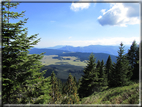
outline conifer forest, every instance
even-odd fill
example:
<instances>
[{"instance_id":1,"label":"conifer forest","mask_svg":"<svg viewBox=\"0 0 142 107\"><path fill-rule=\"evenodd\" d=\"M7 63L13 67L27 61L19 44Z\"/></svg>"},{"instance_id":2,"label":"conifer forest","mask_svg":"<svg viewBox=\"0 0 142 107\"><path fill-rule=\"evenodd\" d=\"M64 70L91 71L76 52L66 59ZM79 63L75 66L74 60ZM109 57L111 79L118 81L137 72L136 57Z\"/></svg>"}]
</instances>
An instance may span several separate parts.
<instances>
[{"instance_id":1,"label":"conifer forest","mask_svg":"<svg viewBox=\"0 0 142 107\"><path fill-rule=\"evenodd\" d=\"M6 2L2 2L2 63L2 104L139 104L140 101L139 96L139 67L142 65L139 65L140 61L139 60L140 47L142 47L142 43L138 43L134 40L131 45L127 53L126 54L124 49L125 45L121 42L119 46L118 55L116 58L116 63L112 62L110 54L107 59L106 63L102 60L96 60L95 54L91 53L86 63L86 65L83 70L82 76L77 81L76 77L69 73L67 80L64 82L57 78L55 71L54 71L47 77L44 76L47 71L45 70L41 71L41 69L44 65L40 61L43 57L45 53L37 54L29 54L28 50L36 45L40 40L40 38L37 38L38 34L34 34L28 37L28 29L23 27L27 23L28 17L22 20L18 20L19 18L24 17L25 10L20 13L11 11L10 12L11 8L16 8L19 3ZM19 22L12 23L9 21L12 19Z\"/></svg>"}]
</instances>

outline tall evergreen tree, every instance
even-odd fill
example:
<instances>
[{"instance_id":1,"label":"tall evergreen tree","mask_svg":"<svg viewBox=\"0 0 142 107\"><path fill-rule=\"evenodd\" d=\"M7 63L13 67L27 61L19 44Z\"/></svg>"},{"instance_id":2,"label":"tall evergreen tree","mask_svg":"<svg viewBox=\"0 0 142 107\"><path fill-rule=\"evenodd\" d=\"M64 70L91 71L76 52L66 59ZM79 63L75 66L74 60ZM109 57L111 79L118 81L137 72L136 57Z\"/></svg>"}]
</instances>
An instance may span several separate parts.
<instances>
[{"instance_id":1,"label":"tall evergreen tree","mask_svg":"<svg viewBox=\"0 0 142 107\"><path fill-rule=\"evenodd\" d=\"M112 66L112 61L110 55L109 56L106 63L105 68L107 69L105 69L107 77L108 85L111 77L110 74Z\"/></svg>"},{"instance_id":2,"label":"tall evergreen tree","mask_svg":"<svg viewBox=\"0 0 142 107\"><path fill-rule=\"evenodd\" d=\"M77 81L75 75L74 77L74 81L77 87Z\"/></svg>"},{"instance_id":3,"label":"tall evergreen tree","mask_svg":"<svg viewBox=\"0 0 142 107\"><path fill-rule=\"evenodd\" d=\"M55 76L54 70L53 72L52 70L51 77L51 94L52 100L53 101L49 102L54 104L58 99L59 101L59 99L61 96L61 94L59 90L57 79Z\"/></svg>"},{"instance_id":4,"label":"tall evergreen tree","mask_svg":"<svg viewBox=\"0 0 142 107\"><path fill-rule=\"evenodd\" d=\"M61 102L64 104L74 104L79 103L79 97L77 93L77 89L76 82L75 82L73 77L70 73L69 76L67 80L66 84L64 88L65 94L66 92L66 98Z\"/></svg>"},{"instance_id":5,"label":"tall evergreen tree","mask_svg":"<svg viewBox=\"0 0 142 107\"><path fill-rule=\"evenodd\" d=\"M117 87L117 84L116 84L118 80L117 74L118 75L116 71L116 65L117 64L113 63L109 71L109 77L108 86L111 87Z\"/></svg>"},{"instance_id":6,"label":"tall evergreen tree","mask_svg":"<svg viewBox=\"0 0 142 107\"><path fill-rule=\"evenodd\" d=\"M49 83L48 79L45 79L42 77L45 72L40 72L40 68L42 67L41 63L39 60L43 57L43 53L39 55L28 55L28 49L29 49L38 43L40 39L34 40L37 36L37 34L27 37L27 28L23 28L24 23L26 23L28 19L20 20L19 22L15 23L10 23L10 19L17 19L24 16L24 11L20 12L22 13L12 12L9 10L12 8L16 8L18 4L19 3L2 2L2 15L3 19L2 28L2 65L3 63L2 69L3 73L2 74L2 83L3 91L2 89L3 96L2 98L3 104L12 103L12 104L23 103L36 103L38 100L38 103L47 103L48 99L50 99L48 88L50 87L48 83ZM43 86L41 88L41 92L43 93L38 92L36 88L41 86L41 84L46 84L46 91ZM33 101L34 97L36 99ZM46 98L46 100L43 99Z\"/></svg>"},{"instance_id":7,"label":"tall evergreen tree","mask_svg":"<svg viewBox=\"0 0 142 107\"><path fill-rule=\"evenodd\" d=\"M119 49L118 54L119 56L117 58L117 63L116 63L114 71L112 69L112 74L114 74L114 77L112 77L116 79L114 80L115 79L111 80L111 83L115 83L114 86L114 87L117 86L123 86L128 84L131 74L131 71L129 71L130 69L129 63L127 59L126 55L124 55L124 48L123 43L121 43ZM130 75L128 75L129 72Z\"/></svg>"},{"instance_id":8,"label":"tall evergreen tree","mask_svg":"<svg viewBox=\"0 0 142 107\"><path fill-rule=\"evenodd\" d=\"M96 68L98 68L99 69L101 65L101 64L100 60L98 60Z\"/></svg>"},{"instance_id":9,"label":"tall evergreen tree","mask_svg":"<svg viewBox=\"0 0 142 107\"><path fill-rule=\"evenodd\" d=\"M99 86L98 77L99 74L96 68L96 62L95 64L96 59L95 59L93 54L91 54L88 61L87 66L85 68L83 72L84 72L84 75L82 77L81 83L78 93L79 91L79 95L81 98L84 97L91 95L96 89L97 91Z\"/></svg>"},{"instance_id":10,"label":"tall evergreen tree","mask_svg":"<svg viewBox=\"0 0 142 107\"><path fill-rule=\"evenodd\" d=\"M103 86L107 86L108 82L107 84L107 76L105 70L104 61L103 60L101 61L100 72L99 70L100 75L99 76L101 80L101 84L99 85Z\"/></svg>"},{"instance_id":11,"label":"tall evergreen tree","mask_svg":"<svg viewBox=\"0 0 142 107\"><path fill-rule=\"evenodd\" d=\"M58 85L60 93L62 93L62 89L63 85L61 80L59 79L57 79L58 83Z\"/></svg>"},{"instance_id":12,"label":"tall evergreen tree","mask_svg":"<svg viewBox=\"0 0 142 107\"><path fill-rule=\"evenodd\" d=\"M139 48L136 42L137 41L133 41L133 42L129 50L128 49L127 57L131 66L131 67L133 74L131 79L134 80L138 80L139 78L139 63L136 62L139 60Z\"/></svg>"},{"instance_id":13,"label":"tall evergreen tree","mask_svg":"<svg viewBox=\"0 0 142 107\"><path fill-rule=\"evenodd\" d=\"M80 78L79 79L77 83L77 87L79 91L79 89L81 84L82 77Z\"/></svg>"}]
</instances>

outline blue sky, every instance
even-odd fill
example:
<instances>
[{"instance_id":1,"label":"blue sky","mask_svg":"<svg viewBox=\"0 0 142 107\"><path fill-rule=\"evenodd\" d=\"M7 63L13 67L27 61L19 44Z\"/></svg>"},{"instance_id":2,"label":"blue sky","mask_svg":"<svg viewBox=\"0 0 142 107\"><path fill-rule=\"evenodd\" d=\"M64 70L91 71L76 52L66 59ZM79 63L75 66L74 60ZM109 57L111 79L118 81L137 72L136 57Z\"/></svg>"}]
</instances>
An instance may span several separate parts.
<instances>
[{"instance_id":1,"label":"blue sky","mask_svg":"<svg viewBox=\"0 0 142 107\"><path fill-rule=\"evenodd\" d=\"M121 41L125 45L131 45L134 39L138 44L140 40L140 26L139 9L140 7L138 3L20 3L20 5L18 5L17 9L11 9L14 11L20 12L26 10L24 18L29 18L25 27L28 27L28 36L39 33L38 38L41 38L40 42L36 45L35 46L35 47L42 48L50 47L58 45L85 46L92 45L119 45Z\"/></svg>"}]
</instances>

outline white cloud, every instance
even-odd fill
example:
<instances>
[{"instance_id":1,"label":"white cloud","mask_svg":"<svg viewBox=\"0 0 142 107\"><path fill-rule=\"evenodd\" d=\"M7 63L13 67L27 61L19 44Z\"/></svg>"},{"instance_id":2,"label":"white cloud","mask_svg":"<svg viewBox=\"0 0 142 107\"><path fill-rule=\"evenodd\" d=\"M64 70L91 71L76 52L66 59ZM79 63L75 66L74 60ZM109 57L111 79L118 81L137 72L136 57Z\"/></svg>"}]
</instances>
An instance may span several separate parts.
<instances>
[{"instance_id":1,"label":"white cloud","mask_svg":"<svg viewBox=\"0 0 142 107\"><path fill-rule=\"evenodd\" d=\"M106 9L102 9L101 11L103 14L104 16Z\"/></svg>"},{"instance_id":2,"label":"white cloud","mask_svg":"<svg viewBox=\"0 0 142 107\"><path fill-rule=\"evenodd\" d=\"M82 41L84 40L74 41L64 41L60 42L63 43L60 45L68 45L77 46L81 46L96 45L117 45L118 46L121 42L125 45L131 45L134 40L136 40L137 43L139 43L140 39L139 37L128 37L130 38L122 37L115 37L113 38L106 38L91 40L86 40Z\"/></svg>"},{"instance_id":3,"label":"white cloud","mask_svg":"<svg viewBox=\"0 0 142 107\"><path fill-rule=\"evenodd\" d=\"M91 3L72 3L70 7L71 10L75 11L79 11L81 8L81 10L89 8L90 4ZM79 1L84 1L82 0L81 0Z\"/></svg>"},{"instance_id":4,"label":"white cloud","mask_svg":"<svg viewBox=\"0 0 142 107\"><path fill-rule=\"evenodd\" d=\"M140 24L139 13L139 8L140 8L138 3L111 3L110 8L110 9L106 11L107 10L103 9L100 11L104 14L103 15L98 17L98 20L99 22L102 26L107 25L112 25L112 26L116 25L125 27L129 24L133 25L134 24Z\"/></svg>"}]
</instances>

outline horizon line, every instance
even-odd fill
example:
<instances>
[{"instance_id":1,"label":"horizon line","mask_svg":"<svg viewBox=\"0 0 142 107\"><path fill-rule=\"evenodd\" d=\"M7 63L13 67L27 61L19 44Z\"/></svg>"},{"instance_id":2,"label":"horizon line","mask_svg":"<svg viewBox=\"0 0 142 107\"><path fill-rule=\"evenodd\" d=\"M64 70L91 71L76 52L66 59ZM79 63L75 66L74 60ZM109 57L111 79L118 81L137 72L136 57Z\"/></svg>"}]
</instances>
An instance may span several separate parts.
<instances>
[{"instance_id":1,"label":"horizon line","mask_svg":"<svg viewBox=\"0 0 142 107\"><path fill-rule=\"evenodd\" d=\"M53 48L59 46L63 47L67 46L76 47L80 47L93 46L121 46L119 45L103 45L95 44L97 45L90 44L92 45L79 46L67 45L57 45L45 47L37 46L32 47L35 48ZM130 45L126 44L128 45L124 45L124 47L127 46L125 47L130 46L132 45ZM139 44L138 43L138 45L139 45Z\"/></svg>"}]
</instances>

